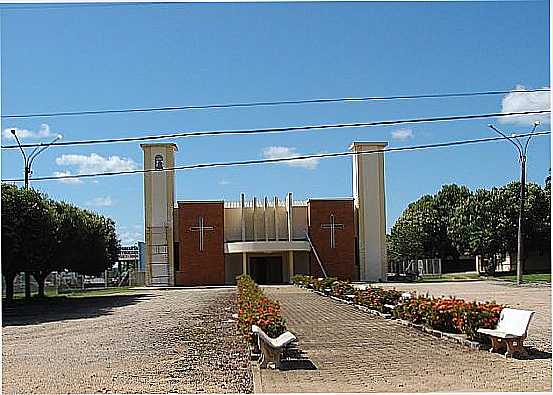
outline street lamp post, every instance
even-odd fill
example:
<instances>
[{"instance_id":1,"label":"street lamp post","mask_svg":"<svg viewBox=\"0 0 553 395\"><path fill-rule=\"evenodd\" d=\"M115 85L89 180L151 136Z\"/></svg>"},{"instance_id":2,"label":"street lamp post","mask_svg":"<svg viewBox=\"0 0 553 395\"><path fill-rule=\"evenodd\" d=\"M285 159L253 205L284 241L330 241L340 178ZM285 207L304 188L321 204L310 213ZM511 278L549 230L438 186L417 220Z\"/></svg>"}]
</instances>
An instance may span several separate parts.
<instances>
[{"instance_id":1,"label":"street lamp post","mask_svg":"<svg viewBox=\"0 0 553 395\"><path fill-rule=\"evenodd\" d=\"M50 143L42 145L42 144L34 148L34 149L28 157L20 142L15 129L12 129L11 132L17 142L23 157L24 161L24 185L26 189L28 189L30 176L32 175L32 164L35 158L58 140L62 139L63 135L59 134ZM24 276L25 284L25 297L29 299L31 295L30 280L30 273L26 271ZM43 147L39 149L39 147Z\"/></svg>"},{"instance_id":2,"label":"street lamp post","mask_svg":"<svg viewBox=\"0 0 553 395\"><path fill-rule=\"evenodd\" d=\"M520 171L520 190L519 213L517 239L517 285L522 284L522 263L524 251L523 232L523 225L524 227L523 219L524 211L525 193L527 149L533 133L540 124L540 121L534 121L533 128L524 145L514 133L511 137L509 137L492 125L487 125L493 130L511 142L517 150L519 155Z\"/></svg>"}]
</instances>

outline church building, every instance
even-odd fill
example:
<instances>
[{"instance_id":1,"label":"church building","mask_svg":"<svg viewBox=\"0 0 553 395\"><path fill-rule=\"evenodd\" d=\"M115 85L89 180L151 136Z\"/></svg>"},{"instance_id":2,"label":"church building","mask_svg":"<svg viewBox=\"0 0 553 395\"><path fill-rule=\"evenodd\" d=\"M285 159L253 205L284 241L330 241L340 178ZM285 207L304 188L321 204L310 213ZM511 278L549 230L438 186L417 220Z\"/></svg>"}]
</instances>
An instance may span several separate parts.
<instances>
[{"instance_id":1,"label":"church building","mask_svg":"<svg viewBox=\"0 0 553 395\"><path fill-rule=\"evenodd\" d=\"M177 148L176 144L143 144L144 162L144 174L146 286L182 286L235 284L236 277L245 272L261 284L274 284L289 283L294 274L337 277L354 281L385 281L387 272L385 234L384 153L352 155L353 189L351 198L310 198L304 201L294 200L291 192L282 199L278 197L248 198L242 193L237 201L210 200L200 201L187 201L175 200L175 179L174 170ZM387 143L375 142L354 142L350 147L353 153L383 149Z\"/></svg>"}]
</instances>

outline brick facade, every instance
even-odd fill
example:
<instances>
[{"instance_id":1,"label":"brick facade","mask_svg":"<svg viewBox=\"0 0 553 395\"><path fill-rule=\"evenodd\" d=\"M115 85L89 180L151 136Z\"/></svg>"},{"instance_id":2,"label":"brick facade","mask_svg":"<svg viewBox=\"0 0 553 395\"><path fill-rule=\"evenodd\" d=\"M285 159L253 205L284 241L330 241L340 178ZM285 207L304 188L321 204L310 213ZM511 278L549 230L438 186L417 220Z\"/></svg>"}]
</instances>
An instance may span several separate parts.
<instances>
[{"instance_id":1,"label":"brick facade","mask_svg":"<svg viewBox=\"0 0 553 395\"><path fill-rule=\"evenodd\" d=\"M224 236L224 202L178 202L179 228L179 270L175 272L175 284L184 286L199 285L221 285L225 283ZM203 218L203 251L200 251L200 222Z\"/></svg>"},{"instance_id":2,"label":"brick facade","mask_svg":"<svg viewBox=\"0 0 553 395\"><path fill-rule=\"evenodd\" d=\"M353 199L317 199L308 201L308 207L309 235L328 276L337 277L341 279L358 280L358 268L356 264L356 257L355 240L356 234L354 222L354 210ZM310 253L310 270L312 276L323 276L319 265L313 253ZM331 214L334 218L335 228L333 242L331 238Z\"/></svg>"}]
</instances>

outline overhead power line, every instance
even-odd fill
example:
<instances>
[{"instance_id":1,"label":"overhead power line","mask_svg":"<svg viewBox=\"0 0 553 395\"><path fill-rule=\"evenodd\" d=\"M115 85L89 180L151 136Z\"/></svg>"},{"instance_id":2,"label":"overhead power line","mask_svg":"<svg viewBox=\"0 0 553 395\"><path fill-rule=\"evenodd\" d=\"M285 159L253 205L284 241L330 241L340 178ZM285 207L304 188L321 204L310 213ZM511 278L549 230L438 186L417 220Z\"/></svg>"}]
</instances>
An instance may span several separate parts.
<instances>
[{"instance_id":1,"label":"overhead power line","mask_svg":"<svg viewBox=\"0 0 553 395\"><path fill-rule=\"evenodd\" d=\"M519 89L511 90L486 91L433 94L404 95L386 96L349 97L333 98L323 98L307 99L252 102L200 105L172 106L144 108L110 109L86 111L72 111L56 112L2 115L2 118L15 118L50 117L75 116L109 114L150 112L169 111L238 108L270 106L307 104L349 102L379 101L402 100L424 99L447 98L482 96L499 95L513 93L524 93L547 92L551 89L541 88L540 89L524 90Z\"/></svg>"},{"instance_id":2,"label":"overhead power line","mask_svg":"<svg viewBox=\"0 0 553 395\"><path fill-rule=\"evenodd\" d=\"M308 159L322 159L335 157L352 156L366 154L372 154L390 152L396 152L418 150L464 145L489 142L508 139L508 137L492 137L488 138L464 140L440 143L379 149L355 152L347 151L331 153L303 155L284 158L266 159L209 163L186 165L162 169L134 170L81 174L61 176L47 176L32 178L32 181L38 181L57 180L87 178L105 176L125 175L141 173L159 172L185 170L204 168L238 166L263 164L294 161ZM550 131L521 134L516 137L538 136L551 135ZM23 179L7 179L3 182L19 182L24 181Z\"/></svg>"},{"instance_id":3,"label":"overhead power line","mask_svg":"<svg viewBox=\"0 0 553 395\"><path fill-rule=\"evenodd\" d=\"M270 133L280 133L315 130L349 128L356 128L380 126L386 126L402 124L409 124L439 122L478 119L513 116L528 115L537 115L550 113L550 110L542 110L540 111L533 111L502 113L475 114L452 116L420 118L397 120L390 120L356 123L328 124L310 125L254 129L222 130L182 132L136 137L118 138L57 142L50 145L51 147L115 143L161 140L161 139L187 137L231 135L263 134ZM39 143L32 144L22 144L22 148L40 147L47 144ZM13 149L20 147L17 145L6 145L1 147L3 149Z\"/></svg>"}]
</instances>

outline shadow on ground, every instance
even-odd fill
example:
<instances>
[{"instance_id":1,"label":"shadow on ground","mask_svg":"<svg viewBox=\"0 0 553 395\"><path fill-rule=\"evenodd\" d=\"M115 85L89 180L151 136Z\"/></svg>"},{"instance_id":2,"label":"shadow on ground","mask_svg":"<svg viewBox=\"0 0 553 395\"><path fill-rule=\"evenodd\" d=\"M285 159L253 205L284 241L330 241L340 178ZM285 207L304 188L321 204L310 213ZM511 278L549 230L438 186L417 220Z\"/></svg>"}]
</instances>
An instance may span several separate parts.
<instances>
[{"instance_id":1,"label":"shadow on ground","mask_svg":"<svg viewBox=\"0 0 553 395\"><path fill-rule=\"evenodd\" d=\"M23 300L10 303L3 302L2 307L2 326L17 326L38 324L66 320L96 317L112 313L113 309L138 303L156 296L145 293L143 294L134 294L71 298L63 297L58 297L39 299L28 301Z\"/></svg>"},{"instance_id":2,"label":"shadow on ground","mask_svg":"<svg viewBox=\"0 0 553 395\"><path fill-rule=\"evenodd\" d=\"M313 363L307 356L307 355L297 347L293 347L285 351L284 359L281 362L280 370L286 371L295 370L316 370L317 368Z\"/></svg>"},{"instance_id":3,"label":"shadow on ground","mask_svg":"<svg viewBox=\"0 0 553 395\"><path fill-rule=\"evenodd\" d=\"M523 359L533 360L538 359L552 359L552 353L540 350L533 347L526 347L527 353L528 351L528 356L524 357Z\"/></svg>"}]
</instances>

